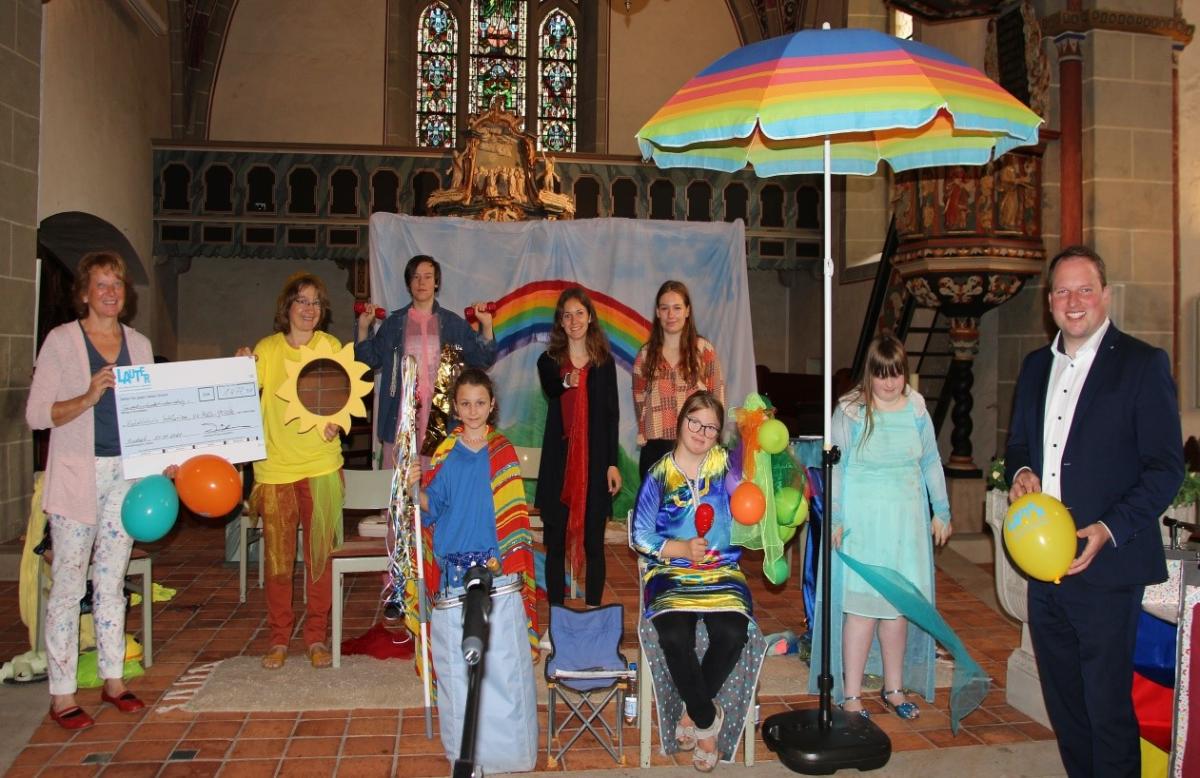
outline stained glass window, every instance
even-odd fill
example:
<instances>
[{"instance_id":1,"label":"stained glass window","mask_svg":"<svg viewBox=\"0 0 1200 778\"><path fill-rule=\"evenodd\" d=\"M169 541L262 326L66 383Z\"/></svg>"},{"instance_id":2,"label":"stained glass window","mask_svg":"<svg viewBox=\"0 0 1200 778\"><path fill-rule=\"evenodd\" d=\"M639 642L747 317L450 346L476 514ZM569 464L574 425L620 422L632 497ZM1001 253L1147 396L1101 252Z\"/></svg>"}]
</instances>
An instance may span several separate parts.
<instances>
[{"instance_id":1,"label":"stained glass window","mask_svg":"<svg viewBox=\"0 0 1200 778\"><path fill-rule=\"evenodd\" d=\"M518 116L525 116L526 64L526 0L472 0L471 7L472 30L471 35L470 79L468 95L468 112L472 115L487 111L495 97L502 97L502 108Z\"/></svg>"},{"instance_id":2,"label":"stained glass window","mask_svg":"<svg viewBox=\"0 0 1200 778\"><path fill-rule=\"evenodd\" d=\"M423 147L453 148L455 144L458 36L456 18L443 2L435 2L426 9L419 19L417 54L417 144Z\"/></svg>"},{"instance_id":3,"label":"stained glass window","mask_svg":"<svg viewBox=\"0 0 1200 778\"><path fill-rule=\"evenodd\" d=\"M453 7L444 0L433 0L417 17L416 141L420 147L455 148L458 131L466 127L469 117L487 111L498 96L504 110L526 119L540 149L552 152L577 151L577 113L579 101L579 22L565 10L575 13L579 0L476 0ZM458 116L460 93L466 95L464 115ZM536 98L536 105L525 105Z\"/></svg>"},{"instance_id":4,"label":"stained glass window","mask_svg":"<svg viewBox=\"0 0 1200 778\"><path fill-rule=\"evenodd\" d=\"M538 128L536 132L540 149L558 152L573 152L576 147L576 127L577 37L574 23L568 15L560 10L554 10L544 19L539 36Z\"/></svg>"}]
</instances>

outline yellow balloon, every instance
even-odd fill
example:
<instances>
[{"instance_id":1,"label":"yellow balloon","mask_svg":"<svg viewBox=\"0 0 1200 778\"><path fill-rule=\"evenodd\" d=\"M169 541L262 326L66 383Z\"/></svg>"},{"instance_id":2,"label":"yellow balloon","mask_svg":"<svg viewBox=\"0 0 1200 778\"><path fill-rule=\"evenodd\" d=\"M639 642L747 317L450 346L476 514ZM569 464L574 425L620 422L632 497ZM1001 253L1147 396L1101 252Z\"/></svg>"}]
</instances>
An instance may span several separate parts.
<instances>
[{"instance_id":1,"label":"yellow balloon","mask_svg":"<svg viewBox=\"0 0 1200 778\"><path fill-rule=\"evenodd\" d=\"M1029 576L1037 580L1059 582L1076 556L1077 540L1075 523L1065 505L1055 498L1040 492L1027 494L1013 503L1009 508L1003 529L1005 545L1014 563Z\"/></svg>"}]
</instances>

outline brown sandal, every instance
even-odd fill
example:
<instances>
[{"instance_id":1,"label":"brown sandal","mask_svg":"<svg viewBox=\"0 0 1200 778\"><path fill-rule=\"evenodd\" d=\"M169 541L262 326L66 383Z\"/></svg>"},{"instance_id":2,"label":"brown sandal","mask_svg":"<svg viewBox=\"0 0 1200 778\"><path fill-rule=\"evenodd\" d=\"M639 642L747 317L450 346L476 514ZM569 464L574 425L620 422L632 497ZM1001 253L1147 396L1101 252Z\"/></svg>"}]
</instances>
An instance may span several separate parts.
<instances>
[{"instance_id":1,"label":"brown sandal","mask_svg":"<svg viewBox=\"0 0 1200 778\"><path fill-rule=\"evenodd\" d=\"M273 670L277 670L283 667L287 657L287 647L282 645L277 645L271 647L261 660L261 665L264 669Z\"/></svg>"},{"instance_id":2,"label":"brown sandal","mask_svg":"<svg viewBox=\"0 0 1200 778\"><path fill-rule=\"evenodd\" d=\"M318 669L328 668L332 666L333 657L328 646L323 643L314 643L307 648L307 655L313 668Z\"/></svg>"}]
</instances>

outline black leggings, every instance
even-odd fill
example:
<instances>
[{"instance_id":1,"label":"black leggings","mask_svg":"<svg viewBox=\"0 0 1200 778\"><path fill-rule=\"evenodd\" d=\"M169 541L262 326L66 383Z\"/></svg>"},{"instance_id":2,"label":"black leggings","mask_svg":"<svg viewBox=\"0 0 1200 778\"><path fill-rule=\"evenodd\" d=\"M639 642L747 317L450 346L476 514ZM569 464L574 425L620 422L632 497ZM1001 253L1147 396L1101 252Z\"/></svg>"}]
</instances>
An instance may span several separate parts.
<instances>
[{"instance_id":1,"label":"black leggings","mask_svg":"<svg viewBox=\"0 0 1200 778\"><path fill-rule=\"evenodd\" d=\"M564 504L556 503L552 509L542 513L546 551L545 577L548 602L553 605L563 605L566 585L565 566L568 511ZM586 564L585 603L591 606L601 605L606 577L606 567L604 546L607 517L589 512L585 513L584 526L584 548Z\"/></svg>"},{"instance_id":2,"label":"black leggings","mask_svg":"<svg viewBox=\"0 0 1200 778\"><path fill-rule=\"evenodd\" d=\"M674 611L659 614L652 619L669 673L690 717L698 728L706 728L712 725L716 714L714 701L726 679L735 667L748 638L748 620L745 615L735 612L699 612ZM702 661L696 656L695 641L696 627L699 619L704 619L710 642Z\"/></svg>"}]
</instances>

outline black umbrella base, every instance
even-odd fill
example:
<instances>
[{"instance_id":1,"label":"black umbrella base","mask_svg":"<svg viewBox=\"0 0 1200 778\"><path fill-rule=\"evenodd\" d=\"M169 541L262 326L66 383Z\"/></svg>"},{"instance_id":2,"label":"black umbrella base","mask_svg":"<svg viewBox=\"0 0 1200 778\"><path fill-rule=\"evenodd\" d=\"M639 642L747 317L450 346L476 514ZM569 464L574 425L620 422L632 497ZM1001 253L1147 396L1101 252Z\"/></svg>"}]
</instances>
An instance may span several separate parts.
<instances>
[{"instance_id":1,"label":"black umbrella base","mask_svg":"<svg viewBox=\"0 0 1200 778\"><path fill-rule=\"evenodd\" d=\"M883 767L891 757L891 742L887 735L876 725L856 712L848 714L836 708L832 711L832 726L826 729L819 725L819 709L791 711L770 716L762 724L763 739L768 748L779 756L782 763L793 772L810 775L827 775L843 769L873 770Z\"/></svg>"}]
</instances>

